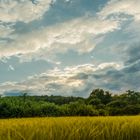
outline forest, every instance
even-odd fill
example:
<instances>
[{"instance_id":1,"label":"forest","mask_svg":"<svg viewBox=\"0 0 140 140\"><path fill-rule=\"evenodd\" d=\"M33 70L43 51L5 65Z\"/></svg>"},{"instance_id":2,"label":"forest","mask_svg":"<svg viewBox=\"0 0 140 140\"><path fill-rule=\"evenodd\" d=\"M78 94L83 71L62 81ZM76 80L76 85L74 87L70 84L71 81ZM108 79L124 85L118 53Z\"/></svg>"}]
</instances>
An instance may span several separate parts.
<instances>
[{"instance_id":1,"label":"forest","mask_svg":"<svg viewBox=\"0 0 140 140\"><path fill-rule=\"evenodd\" d=\"M12 96L0 97L0 118L13 118L32 117L49 117L70 116L114 116L135 115L139 115L140 113L140 92L137 92L129 90L124 93L118 94L114 94L108 91L104 91L103 89L94 89L90 94L88 98L69 96L71 97L56 96L50 95L52 96L43 95L45 96L29 96L28 93L21 93L21 96Z\"/></svg>"}]
</instances>

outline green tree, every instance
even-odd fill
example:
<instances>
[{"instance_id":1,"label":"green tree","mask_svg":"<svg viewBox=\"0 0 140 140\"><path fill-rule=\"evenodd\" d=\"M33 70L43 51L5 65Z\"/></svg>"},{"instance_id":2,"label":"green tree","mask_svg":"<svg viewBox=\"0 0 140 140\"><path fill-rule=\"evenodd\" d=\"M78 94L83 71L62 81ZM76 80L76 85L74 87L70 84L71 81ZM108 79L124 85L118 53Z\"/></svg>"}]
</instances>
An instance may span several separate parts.
<instances>
[{"instance_id":1,"label":"green tree","mask_svg":"<svg viewBox=\"0 0 140 140\"><path fill-rule=\"evenodd\" d=\"M109 103L112 99L111 93L107 92L109 91L105 91L102 89L96 89L92 91L89 97L89 99L100 99L103 104L105 104Z\"/></svg>"},{"instance_id":2,"label":"green tree","mask_svg":"<svg viewBox=\"0 0 140 140\"><path fill-rule=\"evenodd\" d=\"M26 100L28 93L27 92L23 92L22 95L24 104L26 101Z\"/></svg>"}]
</instances>

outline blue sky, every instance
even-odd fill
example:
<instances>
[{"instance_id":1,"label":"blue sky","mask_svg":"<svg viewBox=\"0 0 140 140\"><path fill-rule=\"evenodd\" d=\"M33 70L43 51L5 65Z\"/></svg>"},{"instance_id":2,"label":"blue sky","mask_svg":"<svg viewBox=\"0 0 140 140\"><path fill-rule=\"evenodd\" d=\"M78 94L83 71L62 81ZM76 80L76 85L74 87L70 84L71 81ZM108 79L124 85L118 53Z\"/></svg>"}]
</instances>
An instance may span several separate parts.
<instances>
[{"instance_id":1,"label":"blue sky","mask_svg":"<svg viewBox=\"0 0 140 140\"><path fill-rule=\"evenodd\" d=\"M76 96L88 96L91 90L95 88L102 88L117 93L130 89L133 90L140 90L139 82L140 80L140 43L139 39L140 35L140 0L59 0L1 0L0 3L0 94L5 94L6 92L27 91L31 94L35 94L40 95L44 94L51 95L62 95L67 96L71 95Z\"/></svg>"}]
</instances>

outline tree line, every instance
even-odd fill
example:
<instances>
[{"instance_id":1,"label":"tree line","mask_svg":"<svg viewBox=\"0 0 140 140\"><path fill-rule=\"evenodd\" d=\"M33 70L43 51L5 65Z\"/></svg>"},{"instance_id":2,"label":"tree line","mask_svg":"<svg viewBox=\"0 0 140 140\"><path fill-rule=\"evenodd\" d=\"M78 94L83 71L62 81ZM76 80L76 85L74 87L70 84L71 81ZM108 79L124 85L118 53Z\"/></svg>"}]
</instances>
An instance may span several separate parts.
<instances>
[{"instance_id":1,"label":"tree line","mask_svg":"<svg viewBox=\"0 0 140 140\"><path fill-rule=\"evenodd\" d=\"M0 118L11 118L30 117L36 117L57 116L107 116L128 115L139 115L140 113L140 92L137 92L129 90L124 93L120 94L113 94L108 91L104 91L103 89L94 89L90 94L88 98L77 97L73 97L53 96L46 96L48 95L42 96L28 96L28 93L24 93L20 96L12 97L0 97Z\"/></svg>"}]
</instances>

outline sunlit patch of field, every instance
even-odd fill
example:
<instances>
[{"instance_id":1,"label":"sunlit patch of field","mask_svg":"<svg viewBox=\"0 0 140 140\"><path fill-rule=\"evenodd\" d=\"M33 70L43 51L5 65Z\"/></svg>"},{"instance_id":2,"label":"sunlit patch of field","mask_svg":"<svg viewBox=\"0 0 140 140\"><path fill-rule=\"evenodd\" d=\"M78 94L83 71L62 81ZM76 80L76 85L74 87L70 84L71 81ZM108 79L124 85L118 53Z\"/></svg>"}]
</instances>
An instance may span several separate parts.
<instances>
[{"instance_id":1,"label":"sunlit patch of field","mask_svg":"<svg viewBox=\"0 0 140 140\"><path fill-rule=\"evenodd\" d=\"M48 118L41 118L9 119L4 119L0 120L0 140L140 140L140 116L129 117L125 116L126 117L70 117Z\"/></svg>"}]
</instances>

